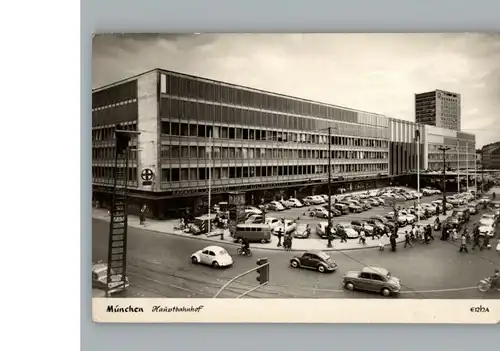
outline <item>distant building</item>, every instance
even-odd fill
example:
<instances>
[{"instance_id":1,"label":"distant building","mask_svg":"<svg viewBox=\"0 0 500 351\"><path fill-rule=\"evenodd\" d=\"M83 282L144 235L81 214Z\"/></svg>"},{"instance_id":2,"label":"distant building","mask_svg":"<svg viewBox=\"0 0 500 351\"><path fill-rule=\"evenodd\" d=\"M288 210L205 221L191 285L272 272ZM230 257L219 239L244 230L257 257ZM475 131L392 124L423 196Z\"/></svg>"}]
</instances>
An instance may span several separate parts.
<instances>
[{"instance_id":1,"label":"distant building","mask_svg":"<svg viewBox=\"0 0 500 351\"><path fill-rule=\"evenodd\" d=\"M497 143L493 143L483 146L481 152L482 164L485 169L500 169L500 142L495 142Z\"/></svg>"},{"instance_id":2,"label":"distant building","mask_svg":"<svg viewBox=\"0 0 500 351\"><path fill-rule=\"evenodd\" d=\"M428 92L415 94L415 119L416 123L434 126L436 127L460 131L461 129L461 99L460 94L439 90Z\"/></svg>"},{"instance_id":3,"label":"distant building","mask_svg":"<svg viewBox=\"0 0 500 351\"><path fill-rule=\"evenodd\" d=\"M447 168L456 169L473 169L476 157L476 146L475 135L471 134L427 125L424 128L424 132L422 137L424 149L423 152L423 167L430 170L441 170L443 167L443 152L439 149L444 146L449 148L445 154L445 163Z\"/></svg>"}]
</instances>

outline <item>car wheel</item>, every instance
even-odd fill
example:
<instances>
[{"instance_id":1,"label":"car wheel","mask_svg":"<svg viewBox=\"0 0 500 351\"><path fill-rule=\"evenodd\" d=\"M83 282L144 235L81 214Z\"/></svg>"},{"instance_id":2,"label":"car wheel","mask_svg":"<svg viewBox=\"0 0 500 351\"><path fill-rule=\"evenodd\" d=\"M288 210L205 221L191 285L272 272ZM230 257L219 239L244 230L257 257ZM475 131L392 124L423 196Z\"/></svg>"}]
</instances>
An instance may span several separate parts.
<instances>
[{"instance_id":1,"label":"car wheel","mask_svg":"<svg viewBox=\"0 0 500 351\"><path fill-rule=\"evenodd\" d=\"M263 244L267 243L267 240L266 239L262 239L259 241Z\"/></svg>"},{"instance_id":2,"label":"car wheel","mask_svg":"<svg viewBox=\"0 0 500 351\"><path fill-rule=\"evenodd\" d=\"M326 269L325 268L323 265L319 265L317 268L318 272L323 273L324 273Z\"/></svg>"},{"instance_id":3,"label":"car wheel","mask_svg":"<svg viewBox=\"0 0 500 351\"><path fill-rule=\"evenodd\" d=\"M291 260L291 265L293 268L297 268L299 267L299 263L295 260L293 260L292 262Z\"/></svg>"},{"instance_id":4,"label":"car wheel","mask_svg":"<svg viewBox=\"0 0 500 351\"><path fill-rule=\"evenodd\" d=\"M381 291L381 294L386 297L390 296L391 295L391 291L387 288L383 288Z\"/></svg>"},{"instance_id":5,"label":"car wheel","mask_svg":"<svg viewBox=\"0 0 500 351\"><path fill-rule=\"evenodd\" d=\"M198 263L198 259L194 256L191 258L191 261L193 264L197 264Z\"/></svg>"},{"instance_id":6,"label":"car wheel","mask_svg":"<svg viewBox=\"0 0 500 351\"><path fill-rule=\"evenodd\" d=\"M353 283L351 282L347 282L345 285L346 288L351 291L354 291L355 288Z\"/></svg>"},{"instance_id":7,"label":"car wheel","mask_svg":"<svg viewBox=\"0 0 500 351\"><path fill-rule=\"evenodd\" d=\"M214 268L218 268L219 266L218 262L217 261L213 261L212 265Z\"/></svg>"}]
</instances>

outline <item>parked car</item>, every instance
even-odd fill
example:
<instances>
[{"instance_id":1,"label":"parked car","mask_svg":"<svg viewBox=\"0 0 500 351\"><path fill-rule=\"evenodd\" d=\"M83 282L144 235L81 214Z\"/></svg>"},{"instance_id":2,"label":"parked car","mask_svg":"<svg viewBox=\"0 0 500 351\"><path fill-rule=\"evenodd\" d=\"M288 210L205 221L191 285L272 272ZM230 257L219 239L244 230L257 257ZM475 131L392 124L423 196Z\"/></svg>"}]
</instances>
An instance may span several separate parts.
<instances>
[{"instance_id":1,"label":"parked car","mask_svg":"<svg viewBox=\"0 0 500 351\"><path fill-rule=\"evenodd\" d=\"M449 227L456 229L459 231L461 230L463 223L461 219L461 218L454 216L450 216L445 220L445 224Z\"/></svg>"},{"instance_id":2,"label":"parked car","mask_svg":"<svg viewBox=\"0 0 500 351\"><path fill-rule=\"evenodd\" d=\"M431 215L435 215L437 211L437 207L433 204L425 203L421 205L425 212L425 208Z\"/></svg>"},{"instance_id":3,"label":"parked car","mask_svg":"<svg viewBox=\"0 0 500 351\"><path fill-rule=\"evenodd\" d=\"M226 250L221 247L217 246L209 246L197 251L191 255L191 260L193 264L198 264L198 263L211 266L215 268L220 267L227 267L232 265L233 263L232 257L230 256Z\"/></svg>"},{"instance_id":4,"label":"parked car","mask_svg":"<svg viewBox=\"0 0 500 351\"><path fill-rule=\"evenodd\" d=\"M325 201L321 200L314 196L308 196L304 198L303 197L302 201L306 206L317 205L318 205L324 202Z\"/></svg>"},{"instance_id":5,"label":"parked car","mask_svg":"<svg viewBox=\"0 0 500 351\"><path fill-rule=\"evenodd\" d=\"M294 203L288 200L281 199L283 200L279 200L279 203L286 209L290 209L294 207Z\"/></svg>"},{"instance_id":6,"label":"parked car","mask_svg":"<svg viewBox=\"0 0 500 351\"><path fill-rule=\"evenodd\" d=\"M494 237L495 233L495 230L493 226L489 225L482 225L479 228L479 232L481 237L482 236Z\"/></svg>"},{"instance_id":7,"label":"parked car","mask_svg":"<svg viewBox=\"0 0 500 351\"><path fill-rule=\"evenodd\" d=\"M373 206L378 206L382 204L375 198L371 198L367 201Z\"/></svg>"},{"instance_id":8,"label":"parked car","mask_svg":"<svg viewBox=\"0 0 500 351\"><path fill-rule=\"evenodd\" d=\"M246 206L245 209L245 213L248 214L253 214L260 215L262 214L262 210L256 207L252 206Z\"/></svg>"},{"instance_id":9,"label":"parked car","mask_svg":"<svg viewBox=\"0 0 500 351\"><path fill-rule=\"evenodd\" d=\"M365 267L360 271L348 271L343 277L343 284L345 288L352 291L357 290L361 290L381 293L384 296L397 295L401 290L401 284L399 279L392 276L387 269L376 267Z\"/></svg>"},{"instance_id":10,"label":"parked car","mask_svg":"<svg viewBox=\"0 0 500 351\"><path fill-rule=\"evenodd\" d=\"M481 220L489 220L493 221L494 225L496 225L498 220L498 215L497 215L493 213L485 213L481 216Z\"/></svg>"},{"instance_id":11,"label":"parked car","mask_svg":"<svg viewBox=\"0 0 500 351\"><path fill-rule=\"evenodd\" d=\"M107 282L107 273L108 265L102 261L92 262L92 289L106 290ZM125 276L125 282L123 282L122 275L117 273L112 267L111 272L111 281L109 284L108 294L113 294L121 291L129 287L128 277Z\"/></svg>"},{"instance_id":12,"label":"parked car","mask_svg":"<svg viewBox=\"0 0 500 351\"><path fill-rule=\"evenodd\" d=\"M306 239L310 237L312 230L311 226L309 224L303 223L299 223L301 224L298 224L296 229L293 233L293 237L299 239Z\"/></svg>"},{"instance_id":13,"label":"parked car","mask_svg":"<svg viewBox=\"0 0 500 351\"><path fill-rule=\"evenodd\" d=\"M386 216L386 218L392 221L398 225L400 227L404 226L408 224L408 220L407 217L403 216L398 216L396 219L395 213L391 211Z\"/></svg>"},{"instance_id":14,"label":"parked car","mask_svg":"<svg viewBox=\"0 0 500 351\"><path fill-rule=\"evenodd\" d=\"M346 204L338 203L337 203L334 205L335 209L336 209L342 213L340 214L349 214L349 208Z\"/></svg>"},{"instance_id":15,"label":"parked car","mask_svg":"<svg viewBox=\"0 0 500 351\"><path fill-rule=\"evenodd\" d=\"M477 202L470 202L467 206L471 214L477 214L479 209L479 203Z\"/></svg>"},{"instance_id":16,"label":"parked car","mask_svg":"<svg viewBox=\"0 0 500 351\"><path fill-rule=\"evenodd\" d=\"M281 224L279 219L278 218L266 216L265 221L266 224L270 226L271 230L275 229L277 227Z\"/></svg>"},{"instance_id":17,"label":"parked car","mask_svg":"<svg viewBox=\"0 0 500 351\"><path fill-rule=\"evenodd\" d=\"M285 208L280 202L276 201L272 201L266 205L268 211L281 211L285 210Z\"/></svg>"},{"instance_id":18,"label":"parked car","mask_svg":"<svg viewBox=\"0 0 500 351\"><path fill-rule=\"evenodd\" d=\"M417 218L416 217L416 216L412 214L405 210L400 210L399 212L398 210L398 215L406 218L406 223L411 224L415 222Z\"/></svg>"},{"instance_id":19,"label":"parked car","mask_svg":"<svg viewBox=\"0 0 500 351\"><path fill-rule=\"evenodd\" d=\"M289 202L293 203L293 207L298 208L304 207L303 206L302 202L295 198L291 198L287 201L291 201Z\"/></svg>"},{"instance_id":20,"label":"parked car","mask_svg":"<svg viewBox=\"0 0 500 351\"><path fill-rule=\"evenodd\" d=\"M345 233L347 238L350 239L355 239L359 237L359 233L348 223L338 223L335 227L335 233L337 236L341 236L343 232L344 233Z\"/></svg>"},{"instance_id":21,"label":"parked car","mask_svg":"<svg viewBox=\"0 0 500 351\"><path fill-rule=\"evenodd\" d=\"M280 220L280 222L276 227L272 229L273 234L275 234L276 235L281 228L282 233L284 234L293 233L296 229L297 225L296 221L285 219L284 222L284 226L283 224Z\"/></svg>"},{"instance_id":22,"label":"parked car","mask_svg":"<svg viewBox=\"0 0 500 351\"><path fill-rule=\"evenodd\" d=\"M310 216L318 218L329 218L329 214L328 210L322 207L318 206L316 207L311 208L309 212Z\"/></svg>"},{"instance_id":23,"label":"parked car","mask_svg":"<svg viewBox=\"0 0 500 351\"><path fill-rule=\"evenodd\" d=\"M483 196L479 201L480 204L489 204L491 201L491 199L487 196Z\"/></svg>"},{"instance_id":24,"label":"parked car","mask_svg":"<svg viewBox=\"0 0 500 351\"><path fill-rule=\"evenodd\" d=\"M360 213L364 210L361 207L352 202L341 202L344 204L348 207L349 211L353 213Z\"/></svg>"},{"instance_id":25,"label":"parked car","mask_svg":"<svg viewBox=\"0 0 500 351\"><path fill-rule=\"evenodd\" d=\"M385 204L385 200L381 197L377 197L379 196L373 198L373 199L379 202L380 205L384 205Z\"/></svg>"},{"instance_id":26,"label":"parked car","mask_svg":"<svg viewBox=\"0 0 500 351\"><path fill-rule=\"evenodd\" d=\"M332 208L331 206L330 212L332 213L332 216L338 216L342 215L341 211L337 210L332 204ZM323 208L328 211L328 204L326 204L322 206L324 207Z\"/></svg>"},{"instance_id":27,"label":"parked car","mask_svg":"<svg viewBox=\"0 0 500 351\"><path fill-rule=\"evenodd\" d=\"M373 207L371 203L369 203L371 202L367 200L363 200L361 201L360 202L362 206L363 204L364 209L368 209L367 210L372 208Z\"/></svg>"},{"instance_id":28,"label":"parked car","mask_svg":"<svg viewBox=\"0 0 500 351\"><path fill-rule=\"evenodd\" d=\"M245 221L245 223L250 224L259 224L264 223L264 219L262 215L252 214L250 215L249 215Z\"/></svg>"},{"instance_id":29,"label":"parked car","mask_svg":"<svg viewBox=\"0 0 500 351\"><path fill-rule=\"evenodd\" d=\"M359 234L364 224L365 235L370 236L372 236L373 235L374 227L368 224L367 222L358 220L354 220L353 222L352 220L350 224L353 229L355 229Z\"/></svg>"},{"instance_id":30,"label":"parked car","mask_svg":"<svg viewBox=\"0 0 500 351\"><path fill-rule=\"evenodd\" d=\"M315 230L316 234L323 239L327 239L328 238L327 231L328 222L324 221L326 222L323 222L317 223ZM334 235L336 235L336 230L335 226L332 226L331 229L331 233Z\"/></svg>"},{"instance_id":31,"label":"parked car","mask_svg":"<svg viewBox=\"0 0 500 351\"><path fill-rule=\"evenodd\" d=\"M333 272L338 268L337 264L333 261L329 255L321 251L308 251L299 256L294 256L290 261L290 265L294 268L300 268L311 269L316 270L321 273L329 272Z\"/></svg>"},{"instance_id":32,"label":"parked car","mask_svg":"<svg viewBox=\"0 0 500 351\"><path fill-rule=\"evenodd\" d=\"M389 228L380 221L372 219L368 219L367 218L366 223L374 228L378 228L376 229L381 230L384 232L386 232L390 230Z\"/></svg>"}]
</instances>

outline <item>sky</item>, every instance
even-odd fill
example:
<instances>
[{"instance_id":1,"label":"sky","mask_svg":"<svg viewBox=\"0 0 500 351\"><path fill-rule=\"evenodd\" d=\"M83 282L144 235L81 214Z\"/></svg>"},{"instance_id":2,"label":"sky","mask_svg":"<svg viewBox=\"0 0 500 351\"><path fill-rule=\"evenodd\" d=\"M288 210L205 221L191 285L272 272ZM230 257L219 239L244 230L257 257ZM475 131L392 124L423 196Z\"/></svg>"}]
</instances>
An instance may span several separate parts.
<instances>
[{"instance_id":1,"label":"sky","mask_svg":"<svg viewBox=\"0 0 500 351\"><path fill-rule=\"evenodd\" d=\"M459 93L462 99L462 131L476 134L477 147L500 140L500 34L467 34L236 34L100 35L94 37L92 60L92 86L96 88L156 68L160 68L313 100L381 114L400 119L414 121L414 94L439 89Z\"/></svg>"}]
</instances>

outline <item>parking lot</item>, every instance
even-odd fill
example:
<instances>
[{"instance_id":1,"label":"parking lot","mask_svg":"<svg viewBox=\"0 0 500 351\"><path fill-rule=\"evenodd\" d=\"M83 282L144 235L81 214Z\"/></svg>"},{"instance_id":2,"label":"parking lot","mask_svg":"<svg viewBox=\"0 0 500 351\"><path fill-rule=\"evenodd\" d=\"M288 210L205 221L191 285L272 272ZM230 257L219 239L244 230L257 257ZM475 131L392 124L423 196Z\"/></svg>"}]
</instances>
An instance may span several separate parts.
<instances>
[{"instance_id":1,"label":"parking lot","mask_svg":"<svg viewBox=\"0 0 500 351\"><path fill-rule=\"evenodd\" d=\"M311 238L320 238L315 231L315 229L318 223L327 223L327 218L321 218L311 217L309 214L309 210L322 205L315 205L311 206L305 206L297 208L286 209L282 211L269 211L265 214L266 219L273 218L289 220L295 220L297 224L297 228L303 229L308 223L312 229ZM392 205L386 205L375 206L360 213L351 213L339 216L336 216L332 218L334 225L338 224L349 223L352 221L361 220L365 220L378 215L385 216L394 210L393 209ZM434 195L430 196L426 196L420 199L420 204L429 203L433 201L442 199L442 195ZM397 207L406 208L416 205L419 200L409 200L407 201L401 201L397 203Z\"/></svg>"}]
</instances>

